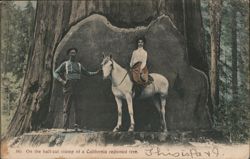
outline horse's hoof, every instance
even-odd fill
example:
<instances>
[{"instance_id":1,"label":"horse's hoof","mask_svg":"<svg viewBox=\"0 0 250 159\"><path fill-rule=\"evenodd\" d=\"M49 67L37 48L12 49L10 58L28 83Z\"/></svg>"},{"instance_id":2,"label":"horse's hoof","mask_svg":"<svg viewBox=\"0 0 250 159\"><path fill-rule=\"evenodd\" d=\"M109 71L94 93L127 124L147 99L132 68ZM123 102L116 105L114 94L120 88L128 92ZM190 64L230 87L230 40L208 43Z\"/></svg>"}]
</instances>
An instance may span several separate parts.
<instances>
[{"instance_id":1,"label":"horse's hoof","mask_svg":"<svg viewBox=\"0 0 250 159\"><path fill-rule=\"evenodd\" d=\"M130 126L130 129L129 127L128 132L133 132L134 130L134 126Z\"/></svg>"},{"instance_id":2,"label":"horse's hoof","mask_svg":"<svg viewBox=\"0 0 250 159\"><path fill-rule=\"evenodd\" d=\"M120 126L116 126L113 130L113 132L118 132L120 130Z\"/></svg>"},{"instance_id":3,"label":"horse's hoof","mask_svg":"<svg viewBox=\"0 0 250 159\"><path fill-rule=\"evenodd\" d=\"M169 130L165 129L164 128L163 133L167 134L169 132L167 131Z\"/></svg>"},{"instance_id":4,"label":"horse's hoof","mask_svg":"<svg viewBox=\"0 0 250 159\"><path fill-rule=\"evenodd\" d=\"M113 131L114 132L118 132L118 128L114 128Z\"/></svg>"}]
</instances>

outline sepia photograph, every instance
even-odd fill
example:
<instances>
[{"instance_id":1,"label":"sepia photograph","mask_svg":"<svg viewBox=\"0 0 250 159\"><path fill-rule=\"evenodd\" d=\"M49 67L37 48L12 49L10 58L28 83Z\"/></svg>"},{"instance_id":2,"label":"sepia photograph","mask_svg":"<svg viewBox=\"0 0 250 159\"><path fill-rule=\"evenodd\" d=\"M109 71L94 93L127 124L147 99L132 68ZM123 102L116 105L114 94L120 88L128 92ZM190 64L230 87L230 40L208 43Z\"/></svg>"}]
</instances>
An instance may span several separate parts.
<instances>
[{"instance_id":1,"label":"sepia photograph","mask_svg":"<svg viewBox=\"0 0 250 159\"><path fill-rule=\"evenodd\" d=\"M1 99L1 151L0 158L5 159L190 159L250 159L250 78L249 27L249 0L49 0L23 1L5 0L0 2L1 6L1 91L0 95Z\"/></svg>"}]
</instances>

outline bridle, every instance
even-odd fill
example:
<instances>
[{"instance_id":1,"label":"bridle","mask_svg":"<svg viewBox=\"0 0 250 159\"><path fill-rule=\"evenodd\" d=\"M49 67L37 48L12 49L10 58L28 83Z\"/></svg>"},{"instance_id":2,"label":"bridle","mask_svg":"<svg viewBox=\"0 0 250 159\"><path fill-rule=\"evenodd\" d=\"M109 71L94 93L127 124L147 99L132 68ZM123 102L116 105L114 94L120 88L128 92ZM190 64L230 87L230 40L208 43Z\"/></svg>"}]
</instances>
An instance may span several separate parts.
<instances>
[{"instance_id":1,"label":"bridle","mask_svg":"<svg viewBox=\"0 0 250 159\"><path fill-rule=\"evenodd\" d=\"M126 73L121 81L118 85L113 85L113 87L117 87L121 85L124 81L127 75L128 75L128 71L126 71ZM112 58L111 60L110 58L111 64L112 62L111 66L111 70L110 75L109 75L112 80L112 76L111 75L114 68L113 64L114 65Z\"/></svg>"}]
</instances>

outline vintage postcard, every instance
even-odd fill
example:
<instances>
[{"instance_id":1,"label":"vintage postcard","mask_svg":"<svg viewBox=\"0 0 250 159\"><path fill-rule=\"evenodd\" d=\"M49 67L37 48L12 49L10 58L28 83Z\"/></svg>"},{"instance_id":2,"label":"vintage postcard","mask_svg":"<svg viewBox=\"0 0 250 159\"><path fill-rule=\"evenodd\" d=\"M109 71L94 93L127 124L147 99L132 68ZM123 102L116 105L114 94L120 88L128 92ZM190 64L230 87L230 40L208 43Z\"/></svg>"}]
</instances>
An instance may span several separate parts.
<instances>
[{"instance_id":1,"label":"vintage postcard","mask_svg":"<svg viewBox=\"0 0 250 159\"><path fill-rule=\"evenodd\" d=\"M250 85L249 62L249 1L245 0L91 0L45 0L43 1L1 1L1 8L1 158L6 159L164 159L249 159L249 127L250 123L249 94Z\"/></svg>"}]
</instances>

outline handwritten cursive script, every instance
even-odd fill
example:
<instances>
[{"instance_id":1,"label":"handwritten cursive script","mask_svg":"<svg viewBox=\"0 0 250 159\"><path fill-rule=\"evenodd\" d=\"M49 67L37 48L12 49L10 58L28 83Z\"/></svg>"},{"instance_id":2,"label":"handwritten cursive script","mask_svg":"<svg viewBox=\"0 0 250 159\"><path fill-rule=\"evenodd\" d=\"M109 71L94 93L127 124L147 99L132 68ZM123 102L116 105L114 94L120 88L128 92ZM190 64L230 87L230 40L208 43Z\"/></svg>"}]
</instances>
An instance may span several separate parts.
<instances>
[{"instance_id":1,"label":"handwritten cursive script","mask_svg":"<svg viewBox=\"0 0 250 159\"><path fill-rule=\"evenodd\" d=\"M195 148L190 148L178 150L171 150L167 149L161 150L160 147L156 146L157 147L153 147L146 149L145 150L145 155L150 156L158 156L175 157L175 158L182 157L193 158L208 157L215 158L213 157L218 157L220 155L218 147L213 146L211 149L207 150L199 150Z\"/></svg>"}]
</instances>

